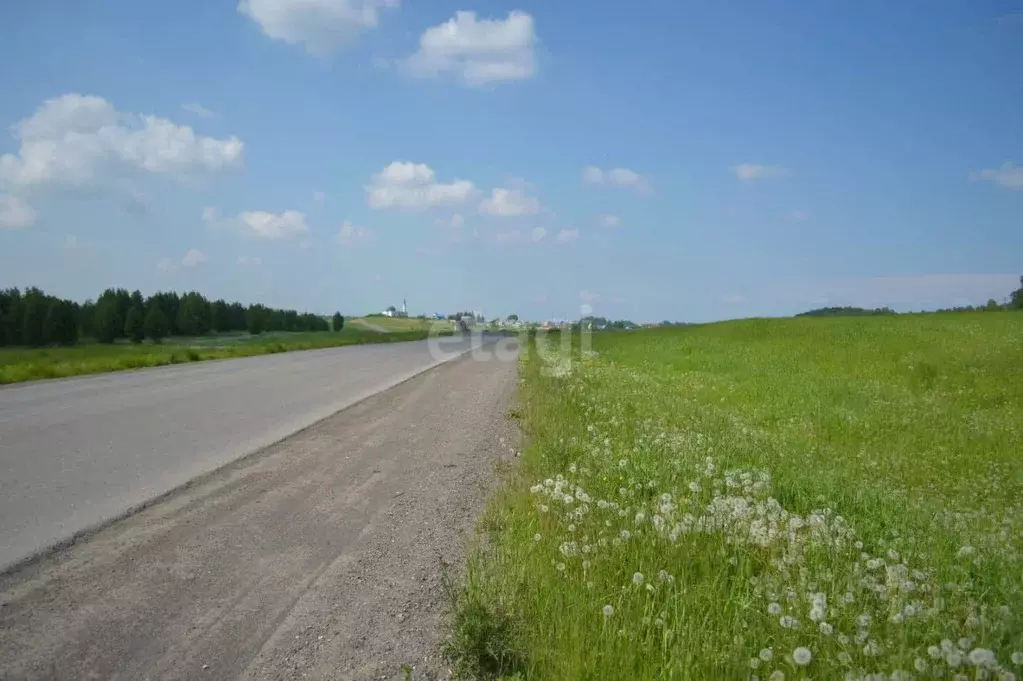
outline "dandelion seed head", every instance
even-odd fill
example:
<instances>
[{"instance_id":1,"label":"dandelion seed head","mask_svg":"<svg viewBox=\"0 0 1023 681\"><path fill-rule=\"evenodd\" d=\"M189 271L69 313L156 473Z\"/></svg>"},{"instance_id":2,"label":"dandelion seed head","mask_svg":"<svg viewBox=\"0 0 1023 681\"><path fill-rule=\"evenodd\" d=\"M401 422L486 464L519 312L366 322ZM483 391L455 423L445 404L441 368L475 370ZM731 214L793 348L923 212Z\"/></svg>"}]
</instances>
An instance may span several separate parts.
<instances>
[{"instance_id":1,"label":"dandelion seed head","mask_svg":"<svg viewBox=\"0 0 1023 681\"><path fill-rule=\"evenodd\" d=\"M632 583L638 586L644 584L644 575L639 572L635 572L632 577Z\"/></svg>"},{"instance_id":2,"label":"dandelion seed head","mask_svg":"<svg viewBox=\"0 0 1023 681\"><path fill-rule=\"evenodd\" d=\"M807 647L797 647L792 653L795 664L802 666L808 665L812 659L812 653Z\"/></svg>"},{"instance_id":3,"label":"dandelion seed head","mask_svg":"<svg viewBox=\"0 0 1023 681\"><path fill-rule=\"evenodd\" d=\"M602 611L605 618L609 618L614 615L614 610L613 605L607 604L603 606Z\"/></svg>"}]
</instances>

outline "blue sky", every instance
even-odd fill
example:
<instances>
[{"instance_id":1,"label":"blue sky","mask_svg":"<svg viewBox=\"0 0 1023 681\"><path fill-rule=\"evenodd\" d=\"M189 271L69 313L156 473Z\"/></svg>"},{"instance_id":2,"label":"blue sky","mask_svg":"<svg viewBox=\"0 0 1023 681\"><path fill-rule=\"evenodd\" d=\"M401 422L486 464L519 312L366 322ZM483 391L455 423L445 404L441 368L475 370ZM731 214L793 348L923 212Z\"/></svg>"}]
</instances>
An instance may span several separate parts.
<instances>
[{"instance_id":1,"label":"blue sky","mask_svg":"<svg viewBox=\"0 0 1023 681\"><path fill-rule=\"evenodd\" d=\"M107 286L204 291L207 295L325 312L366 313L407 298L412 313L481 308L488 316L575 317L583 310L614 318L701 321L756 315L785 315L827 304L922 309L1005 297L1018 283L1023 261L1023 2L754 2L530 3L369 0L279 0L140 2L41 0L1 5L0 121L11 133L0 139L0 285L35 286L82 301Z\"/></svg>"}]
</instances>

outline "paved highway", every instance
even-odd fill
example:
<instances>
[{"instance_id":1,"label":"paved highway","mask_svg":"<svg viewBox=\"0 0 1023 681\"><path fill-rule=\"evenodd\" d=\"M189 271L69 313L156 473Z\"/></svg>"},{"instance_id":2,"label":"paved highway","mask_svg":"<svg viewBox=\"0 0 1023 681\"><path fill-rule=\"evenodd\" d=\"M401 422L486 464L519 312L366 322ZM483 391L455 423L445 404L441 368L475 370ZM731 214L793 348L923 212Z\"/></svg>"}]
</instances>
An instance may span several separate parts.
<instances>
[{"instance_id":1,"label":"paved highway","mask_svg":"<svg viewBox=\"0 0 1023 681\"><path fill-rule=\"evenodd\" d=\"M0 570L80 533L118 516L190 480L281 439L352 404L464 352L481 340L459 337L430 341L345 347L164 367L139 371L17 385L0 389Z\"/></svg>"}]
</instances>

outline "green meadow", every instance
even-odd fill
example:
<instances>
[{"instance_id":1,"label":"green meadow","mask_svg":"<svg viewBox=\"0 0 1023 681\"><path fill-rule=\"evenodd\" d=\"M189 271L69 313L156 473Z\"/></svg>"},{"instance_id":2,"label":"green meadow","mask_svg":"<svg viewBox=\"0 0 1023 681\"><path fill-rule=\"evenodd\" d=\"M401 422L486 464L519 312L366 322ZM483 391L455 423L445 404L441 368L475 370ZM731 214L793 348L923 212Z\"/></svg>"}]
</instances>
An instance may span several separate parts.
<instances>
[{"instance_id":1,"label":"green meadow","mask_svg":"<svg viewBox=\"0 0 1023 681\"><path fill-rule=\"evenodd\" d=\"M463 584L455 588L446 654L463 678L582 679L1019 679L1023 646L1023 313L996 312L875 317L746 320L676 329L597 333L563 353L558 335L540 335L523 351L520 417L526 438L520 462L482 516Z\"/></svg>"}]
</instances>

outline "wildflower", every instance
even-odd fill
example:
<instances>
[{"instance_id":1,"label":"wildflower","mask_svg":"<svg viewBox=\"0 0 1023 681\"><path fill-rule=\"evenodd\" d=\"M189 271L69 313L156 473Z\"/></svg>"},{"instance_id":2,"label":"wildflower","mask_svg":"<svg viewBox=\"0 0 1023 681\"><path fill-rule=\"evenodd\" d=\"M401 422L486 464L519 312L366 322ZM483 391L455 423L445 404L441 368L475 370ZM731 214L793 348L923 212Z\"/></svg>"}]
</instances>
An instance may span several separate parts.
<instances>
[{"instance_id":1,"label":"wildflower","mask_svg":"<svg viewBox=\"0 0 1023 681\"><path fill-rule=\"evenodd\" d=\"M689 488L691 492L696 493L701 492L701 487L698 481L693 481L689 483Z\"/></svg>"},{"instance_id":2,"label":"wildflower","mask_svg":"<svg viewBox=\"0 0 1023 681\"><path fill-rule=\"evenodd\" d=\"M1023 665L1023 652L1017 651L1012 653L1011 658L1012 663L1016 665Z\"/></svg>"},{"instance_id":3,"label":"wildflower","mask_svg":"<svg viewBox=\"0 0 1023 681\"><path fill-rule=\"evenodd\" d=\"M620 534L621 539L623 540L627 540L631 537L631 533L627 530L623 529Z\"/></svg>"},{"instance_id":4,"label":"wildflower","mask_svg":"<svg viewBox=\"0 0 1023 681\"><path fill-rule=\"evenodd\" d=\"M917 671L922 673L927 671L928 667L927 663L924 659L920 658L916 658L914 662L914 667Z\"/></svg>"},{"instance_id":5,"label":"wildflower","mask_svg":"<svg viewBox=\"0 0 1023 681\"><path fill-rule=\"evenodd\" d=\"M542 537L541 534L537 533L536 533L533 538L535 542L537 542L541 541Z\"/></svg>"},{"instance_id":6,"label":"wildflower","mask_svg":"<svg viewBox=\"0 0 1023 681\"><path fill-rule=\"evenodd\" d=\"M965 651L970 649L972 642L970 638L962 637L957 642L959 648Z\"/></svg>"},{"instance_id":7,"label":"wildflower","mask_svg":"<svg viewBox=\"0 0 1023 681\"><path fill-rule=\"evenodd\" d=\"M844 651L840 651L837 655L837 659L841 665L847 666L851 664L852 660L851 656L848 652Z\"/></svg>"},{"instance_id":8,"label":"wildflower","mask_svg":"<svg viewBox=\"0 0 1023 681\"><path fill-rule=\"evenodd\" d=\"M576 527L574 524L570 524L567 529L569 533L570 532L575 532L576 528Z\"/></svg>"},{"instance_id":9,"label":"wildflower","mask_svg":"<svg viewBox=\"0 0 1023 681\"><path fill-rule=\"evenodd\" d=\"M632 578L633 583L638 586L642 585L644 581L644 575L639 572L635 572Z\"/></svg>"},{"instance_id":10,"label":"wildflower","mask_svg":"<svg viewBox=\"0 0 1023 681\"><path fill-rule=\"evenodd\" d=\"M561 562L560 562L556 564L556 568L559 572L563 572L566 568L566 567L565 563Z\"/></svg>"},{"instance_id":11,"label":"wildflower","mask_svg":"<svg viewBox=\"0 0 1023 681\"><path fill-rule=\"evenodd\" d=\"M782 608L780 604L776 602L771 602L768 606L767 610L770 615L778 615L782 612Z\"/></svg>"},{"instance_id":12,"label":"wildflower","mask_svg":"<svg viewBox=\"0 0 1023 681\"><path fill-rule=\"evenodd\" d=\"M826 622L821 622L819 625L819 629L821 633L828 636L832 634L833 630L833 626Z\"/></svg>"},{"instance_id":13,"label":"wildflower","mask_svg":"<svg viewBox=\"0 0 1023 681\"><path fill-rule=\"evenodd\" d=\"M760 666L761 660L758 658L751 658L749 661L749 667L752 669L756 669Z\"/></svg>"},{"instance_id":14,"label":"wildflower","mask_svg":"<svg viewBox=\"0 0 1023 681\"><path fill-rule=\"evenodd\" d=\"M764 648L759 651L758 656L762 661L769 662L773 657L773 649L769 648Z\"/></svg>"},{"instance_id":15,"label":"wildflower","mask_svg":"<svg viewBox=\"0 0 1023 681\"><path fill-rule=\"evenodd\" d=\"M779 618L779 623L782 628L793 629L798 628L799 624L798 620L788 615L784 615Z\"/></svg>"},{"instance_id":16,"label":"wildflower","mask_svg":"<svg viewBox=\"0 0 1023 681\"><path fill-rule=\"evenodd\" d=\"M796 664L800 666L806 666L812 661L812 653L807 647L797 647L793 652L793 659Z\"/></svg>"},{"instance_id":17,"label":"wildflower","mask_svg":"<svg viewBox=\"0 0 1023 681\"><path fill-rule=\"evenodd\" d=\"M962 662L962 655L957 651L953 650L948 652L945 658L947 664L951 667L958 667Z\"/></svg>"},{"instance_id":18,"label":"wildflower","mask_svg":"<svg viewBox=\"0 0 1023 681\"><path fill-rule=\"evenodd\" d=\"M635 516L635 523L637 524L641 524L645 519L646 518L645 513L641 512L637 512Z\"/></svg>"},{"instance_id":19,"label":"wildflower","mask_svg":"<svg viewBox=\"0 0 1023 681\"><path fill-rule=\"evenodd\" d=\"M974 648L969 654L970 663L976 666L988 666L996 663L996 659L994 654L991 650L982 648Z\"/></svg>"},{"instance_id":20,"label":"wildflower","mask_svg":"<svg viewBox=\"0 0 1023 681\"><path fill-rule=\"evenodd\" d=\"M669 573L665 570L659 570L658 576L659 580L663 582L674 582L674 577Z\"/></svg>"},{"instance_id":21,"label":"wildflower","mask_svg":"<svg viewBox=\"0 0 1023 681\"><path fill-rule=\"evenodd\" d=\"M863 649L863 654L868 657L877 656L881 651L881 647L876 641L870 640L867 644Z\"/></svg>"},{"instance_id":22,"label":"wildflower","mask_svg":"<svg viewBox=\"0 0 1023 681\"><path fill-rule=\"evenodd\" d=\"M605 618L610 618L614 613L614 607L609 604L603 605L602 611Z\"/></svg>"},{"instance_id":23,"label":"wildflower","mask_svg":"<svg viewBox=\"0 0 1023 681\"><path fill-rule=\"evenodd\" d=\"M937 646L931 645L933 646L929 646L927 651L929 656L934 659L939 659L942 657L942 653L941 649Z\"/></svg>"}]
</instances>

